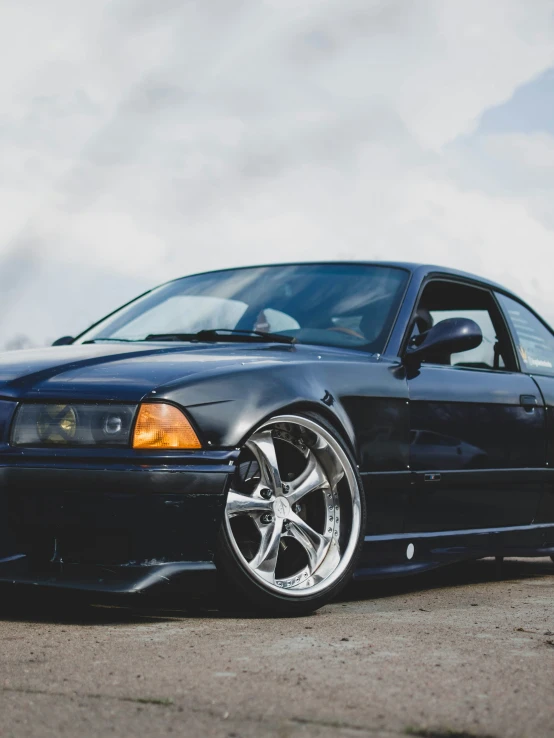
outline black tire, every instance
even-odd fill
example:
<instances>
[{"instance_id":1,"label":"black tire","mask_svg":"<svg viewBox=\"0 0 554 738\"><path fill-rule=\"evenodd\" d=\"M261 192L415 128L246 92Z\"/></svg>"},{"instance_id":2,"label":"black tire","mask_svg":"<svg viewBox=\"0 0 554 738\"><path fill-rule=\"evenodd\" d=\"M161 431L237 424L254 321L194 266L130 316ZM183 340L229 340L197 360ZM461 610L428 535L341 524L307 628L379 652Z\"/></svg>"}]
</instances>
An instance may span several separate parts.
<instances>
[{"instance_id":1,"label":"black tire","mask_svg":"<svg viewBox=\"0 0 554 738\"><path fill-rule=\"evenodd\" d=\"M218 590L223 609L238 612L254 612L276 616L301 616L317 610L334 598L350 580L362 548L366 526L366 506L362 483L353 454L348 444L326 420L313 412L273 417L252 432L244 445L234 481L229 492L217 548ZM274 458L273 468L268 462L268 458ZM276 480L270 489L270 480Z\"/></svg>"}]
</instances>

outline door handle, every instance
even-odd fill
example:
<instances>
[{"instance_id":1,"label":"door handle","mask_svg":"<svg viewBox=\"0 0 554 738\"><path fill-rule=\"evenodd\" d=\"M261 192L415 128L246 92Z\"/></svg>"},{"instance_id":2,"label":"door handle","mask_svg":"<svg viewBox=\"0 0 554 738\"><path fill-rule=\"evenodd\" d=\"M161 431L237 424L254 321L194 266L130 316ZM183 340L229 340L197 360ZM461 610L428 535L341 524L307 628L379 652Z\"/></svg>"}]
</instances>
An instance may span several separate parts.
<instances>
[{"instance_id":1,"label":"door handle","mask_svg":"<svg viewBox=\"0 0 554 738\"><path fill-rule=\"evenodd\" d=\"M528 411L532 411L539 406L539 402L536 396L528 395L522 395L520 398L521 405Z\"/></svg>"}]
</instances>

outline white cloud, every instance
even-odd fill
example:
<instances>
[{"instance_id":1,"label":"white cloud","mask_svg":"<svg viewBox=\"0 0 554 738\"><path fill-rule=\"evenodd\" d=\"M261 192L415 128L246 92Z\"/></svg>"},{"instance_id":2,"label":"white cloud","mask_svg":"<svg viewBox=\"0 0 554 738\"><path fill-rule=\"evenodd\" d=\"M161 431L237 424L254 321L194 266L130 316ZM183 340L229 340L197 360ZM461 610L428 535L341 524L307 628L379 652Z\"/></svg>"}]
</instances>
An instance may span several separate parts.
<instances>
[{"instance_id":1,"label":"white cloud","mask_svg":"<svg viewBox=\"0 0 554 738\"><path fill-rule=\"evenodd\" d=\"M5 256L0 283L9 304L0 327L0 343L13 333L26 331L37 340L78 329L145 285L193 271L236 264L319 258L380 258L438 262L481 273L515 287L554 318L549 271L554 267L553 146L548 136L464 136L474 130L483 111L509 98L516 88L554 64L554 25L551 0L502 0L451 2L440 0L312 0L302 3L247 0L213 0L201 3L172 0L54 0L50 2L10 0L0 8L0 82L2 121L0 128L0 246ZM63 279L71 274L73 310L67 311ZM37 320L35 303L49 304Z\"/></svg>"}]
</instances>

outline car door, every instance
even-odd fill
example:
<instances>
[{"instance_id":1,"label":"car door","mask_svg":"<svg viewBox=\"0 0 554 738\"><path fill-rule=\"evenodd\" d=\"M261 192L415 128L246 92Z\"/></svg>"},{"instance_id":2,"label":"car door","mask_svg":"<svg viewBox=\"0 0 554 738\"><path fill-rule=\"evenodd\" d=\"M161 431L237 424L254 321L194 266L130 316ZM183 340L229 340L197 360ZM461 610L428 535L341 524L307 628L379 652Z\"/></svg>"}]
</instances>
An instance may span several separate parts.
<instances>
[{"instance_id":1,"label":"car door","mask_svg":"<svg viewBox=\"0 0 554 738\"><path fill-rule=\"evenodd\" d=\"M554 522L554 334L551 328L546 324L524 304L499 292L497 298L504 312L513 334L523 371L529 374L540 389L546 406L547 422L547 465L549 470L545 476L546 482L544 493L536 520L537 523L545 523Z\"/></svg>"},{"instance_id":2,"label":"car door","mask_svg":"<svg viewBox=\"0 0 554 738\"><path fill-rule=\"evenodd\" d=\"M492 528L532 524L537 513L543 488L546 459L546 428L544 403L539 389L531 377L519 371L511 337L495 298L489 289L468 283L445 279L432 279L422 289L414 318L413 331L418 332L447 318L460 317L472 319L480 325L484 338L482 346L470 352L434 358L435 363L423 363L419 369L408 374L411 437L410 464L414 477L405 527L407 532Z\"/></svg>"}]
</instances>

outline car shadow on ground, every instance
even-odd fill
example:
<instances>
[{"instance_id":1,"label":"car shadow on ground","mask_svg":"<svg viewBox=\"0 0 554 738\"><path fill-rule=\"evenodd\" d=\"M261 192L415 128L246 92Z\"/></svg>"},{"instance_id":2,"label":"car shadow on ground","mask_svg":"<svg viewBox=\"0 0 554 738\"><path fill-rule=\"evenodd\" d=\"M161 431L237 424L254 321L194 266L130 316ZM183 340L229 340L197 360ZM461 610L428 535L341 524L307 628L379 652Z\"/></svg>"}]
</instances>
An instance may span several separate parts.
<instances>
[{"instance_id":1,"label":"car shadow on ground","mask_svg":"<svg viewBox=\"0 0 554 738\"><path fill-rule=\"evenodd\" d=\"M186 618L261 618L252 614L230 611L222 612L217 607L215 597L205 597L197 599L187 598L180 594L166 593L109 597L50 589L8 585L1 585L0 590L0 622L18 621L22 622L78 624L104 626L152 622L161 622ZM506 560L499 564L494 558L453 564L433 571L401 578L367 581L352 581L336 601L341 604L389 598L437 589L460 587L477 584L529 579L554 575L554 564L548 559Z\"/></svg>"}]
</instances>

